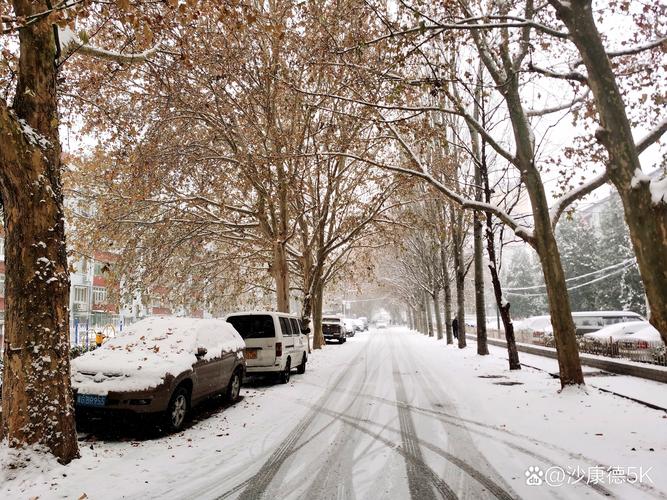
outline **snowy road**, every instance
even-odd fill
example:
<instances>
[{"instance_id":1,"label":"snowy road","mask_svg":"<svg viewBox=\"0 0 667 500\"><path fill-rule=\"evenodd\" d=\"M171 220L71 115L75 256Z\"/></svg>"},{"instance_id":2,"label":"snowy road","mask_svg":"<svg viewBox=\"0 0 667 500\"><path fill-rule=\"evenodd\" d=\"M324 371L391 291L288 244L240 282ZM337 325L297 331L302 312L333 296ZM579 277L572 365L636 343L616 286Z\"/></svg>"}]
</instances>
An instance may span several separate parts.
<instances>
[{"instance_id":1,"label":"snowy road","mask_svg":"<svg viewBox=\"0 0 667 500\"><path fill-rule=\"evenodd\" d=\"M310 409L280 444L261 464L246 464L250 475L245 480L221 493L218 498L239 498L243 499L274 498L391 498L435 499L440 498L511 498L515 495L477 450L465 428L452 420L455 410L445 394L432 388L432 375L422 368L417 360L419 353L405 332L389 331L370 335L367 342L350 343L349 360L337 370L320 399L311 403L300 401ZM446 413L449 418L438 418Z\"/></svg>"},{"instance_id":2,"label":"snowy road","mask_svg":"<svg viewBox=\"0 0 667 500\"><path fill-rule=\"evenodd\" d=\"M244 400L235 406L215 406L180 434L155 439L82 441L82 458L67 466L35 463L0 484L0 498L77 498L85 493L89 499L129 498L196 499L431 499L650 498L667 499L665 479L656 472L662 469L667 451L666 414L593 389L557 394L558 382L543 372L528 369L510 373L501 355L478 357L473 347L463 350L403 329L393 328L359 335L342 345L332 345L312 355L306 374L294 376L290 384L280 386L257 381L244 390ZM628 474L614 483L598 474L613 467L641 467L650 474L641 482L630 483ZM541 469L542 486L527 485L527 468ZM566 472L555 486L546 484L547 474L555 469Z\"/></svg>"}]
</instances>

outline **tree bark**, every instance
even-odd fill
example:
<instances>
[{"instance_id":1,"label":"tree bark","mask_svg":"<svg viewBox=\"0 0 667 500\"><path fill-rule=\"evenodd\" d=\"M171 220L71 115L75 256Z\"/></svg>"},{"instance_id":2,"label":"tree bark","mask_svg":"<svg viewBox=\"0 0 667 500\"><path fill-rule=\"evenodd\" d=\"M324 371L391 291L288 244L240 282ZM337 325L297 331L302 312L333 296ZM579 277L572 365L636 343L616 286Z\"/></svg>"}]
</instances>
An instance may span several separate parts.
<instances>
[{"instance_id":1,"label":"tree bark","mask_svg":"<svg viewBox=\"0 0 667 500\"><path fill-rule=\"evenodd\" d=\"M64 464L78 457L70 379L69 350L69 276L66 252L56 90L55 47L51 23L40 20L19 30L20 51L19 70L16 96L12 112L0 99L0 189L4 213L6 277L6 309L1 438L7 440L9 446L43 445ZM47 10L46 2L25 1L14 1L15 14L26 17Z\"/></svg>"},{"instance_id":2,"label":"tree bark","mask_svg":"<svg viewBox=\"0 0 667 500\"><path fill-rule=\"evenodd\" d=\"M474 215L474 271L476 312L477 353L480 355L488 355L486 319L485 303L483 251L483 237L482 214L476 211ZM475 189L480 192L478 201L481 201L481 190L479 186L481 179L479 175L479 166L477 166L475 178L479 188Z\"/></svg>"},{"instance_id":3,"label":"tree bark","mask_svg":"<svg viewBox=\"0 0 667 500\"><path fill-rule=\"evenodd\" d=\"M277 311L281 312L290 313L289 292L289 279L286 246L282 241L273 242L273 259L272 270L276 288Z\"/></svg>"},{"instance_id":4,"label":"tree bark","mask_svg":"<svg viewBox=\"0 0 667 500\"><path fill-rule=\"evenodd\" d=\"M534 234L526 235L522 227L523 238L535 248L541 261L546 287L552 326L554 333L562 387L584 383L566 282L550 218L550 213L543 184L540 173L535 164L534 151L534 136L520 97L519 86L519 73L510 53L508 33L504 30L499 49L502 66L497 65L482 38L483 34L473 30L471 34L474 39L485 67L491 75L506 103L511 122L516 151L513 162L520 172L522 180L529 195L534 224Z\"/></svg>"},{"instance_id":5,"label":"tree bark","mask_svg":"<svg viewBox=\"0 0 667 500\"><path fill-rule=\"evenodd\" d=\"M426 291L423 295L424 297L424 305L427 327L427 333L429 337L434 337L433 320L431 310L429 295Z\"/></svg>"},{"instance_id":6,"label":"tree bark","mask_svg":"<svg viewBox=\"0 0 667 500\"><path fill-rule=\"evenodd\" d=\"M444 309L444 317L446 341L447 344L453 344L452 319L452 304L451 283L449 279L449 270L447 254L445 246L441 244L441 260L443 272Z\"/></svg>"},{"instance_id":7,"label":"tree bark","mask_svg":"<svg viewBox=\"0 0 667 500\"><path fill-rule=\"evenodd\" d=\"M462 213L458 212L451 208L452 234L454 258L455 272L457 311L456 317L458 322L458 348L464 348L467 346L466 338L465 313L465 267L463 255Z\"/></svg>"},{"instance_id":8,"label":"tree bark","mask_svg":"<svg viewBox=\"0 0 667 500\"><path fill-rule=\"evenodd\" d=\"M493 221L492 214L486 212L486 232L487 250L490 262L489 266L496 305L500 314L503 324L505 335L509 366L509 370L520 370L521 368L515 337L513 324L510 313L510 303L503 299L501 283L499 277L497 266L498 265L495 248L495 238L493 228ZM489 184L484 141L482 144L480 173L483 184L485 200L489 204L491 200L491 190Z\"/></svg>"},{"instance_id":9,"label":"tree bark","mask_svg":"<svg viewBox=\"0 0 667 500\"><path fill-rule=\"evenodd\" d=\"M639 153L633 137L624 102L610 61L607 55L593 16L590 0L578 0L566 3L551 1L559 17L568 28L571 39L577 47L587 71L587 81L591 89L600 119L601 127L595 135L608 152L609 160L607 169L611 181L616 188L622 201L626 220L650 309L650 322L660 333L663 341L667 342L667 203L653 204L649 182L635 179L636 172L641 172Z\"/></svg>"},{"instance_id":10,"label":"tree bark","mask_svg":"<svg viewBox=\"0 0 667 500\"><path fill-rule=\"evenodd\" d=\"M313 287L313 293L312 302L313 306L312 310L313 322L312 328L313 338L313 349L320 349L326 344L323 336L322 325L323 290L323 287L320 281L316 281Z\"/></svg>"},{"instance_id":11,"label":"tree bark","mask_svg":"<svg viewBox=\"0 0 667 500\"><path fill-rule=\"evenodd\" d=\"M433 295L433 303L436 325L437 335L437 339L439 340L443 339L443 329L442 320L439 301L440 293L439 289L436 288Z\"/></svg>"}]
</instances>

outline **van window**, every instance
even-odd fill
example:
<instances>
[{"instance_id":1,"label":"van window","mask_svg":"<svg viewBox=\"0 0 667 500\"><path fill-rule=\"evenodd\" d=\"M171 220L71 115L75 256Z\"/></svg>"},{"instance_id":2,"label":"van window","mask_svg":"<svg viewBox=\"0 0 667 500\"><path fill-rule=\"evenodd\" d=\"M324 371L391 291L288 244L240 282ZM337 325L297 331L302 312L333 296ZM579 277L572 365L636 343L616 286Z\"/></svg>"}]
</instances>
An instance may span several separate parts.
<instances>
[{"instance_id":1,"label":"van window","mask_svg":"<svg viewBox=\"0 0 667 500\"><path fill-rule=\"evenodd\" d=\"M266 338L270 338L275 337L275 332L273 318L269 315L242 315L229 317L227 320L239 333L243 339Z\"/></svg>"},{"instance_id":2,"label":"van window","mask_svg":"<svg viewBox=\"0 0 667 500\"><path fill-rule=\"evenodd\" d=\"M290 322L292 327L293 334L296 335L301 335L302 332L300 324L300 321L295 318L290 318Z\"/></svg>"},{"instance_id":3,"label":"van window","mask_svg":"<svg viewBox=\"0 0 667 500\"><path fill-rule=\"evenodd\" d=\"M575 316L573 318L574 322L577 327L603 327L603 322L601 317L585 316Z\"/></svg>"},{"instance_id":4,"label":"van window","mask_svg":"<svg viewBox=\"0 0 667 500\"><path fill-rule=\"evenodd\" d=\"M292 332L290 323L288 318L283 317L279 317L279 319L283 336L292 336Z\"/></svg>"}]
</instances>

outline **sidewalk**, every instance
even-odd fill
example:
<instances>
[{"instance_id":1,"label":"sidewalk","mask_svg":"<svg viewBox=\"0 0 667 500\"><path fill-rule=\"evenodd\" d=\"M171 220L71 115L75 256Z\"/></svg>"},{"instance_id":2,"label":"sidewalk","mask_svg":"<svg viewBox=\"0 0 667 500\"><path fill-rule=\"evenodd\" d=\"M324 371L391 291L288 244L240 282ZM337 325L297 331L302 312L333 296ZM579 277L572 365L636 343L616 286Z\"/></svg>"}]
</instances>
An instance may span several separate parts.
<instances>
[{"instance_id":1,"label":"sidewalk","mask_svg":"<svg viewBox=\"0 0 667 500\"><path fill-rule=\"evenodd\" d=\"M590 367L584 366L583 368L586 385L611 392L625 397L642 401L663 409L667 412L667 391L664 383L628 375L621 375ZM519 351L519 358L522 364L534 368L545 371L551 374L558 374L558 364L556 359ZM489 350L492 355L507 359L506 347L501 347L489 344ZM475 339L468 339L472 349L476 347Z\"/></svg>"}]
</instances>

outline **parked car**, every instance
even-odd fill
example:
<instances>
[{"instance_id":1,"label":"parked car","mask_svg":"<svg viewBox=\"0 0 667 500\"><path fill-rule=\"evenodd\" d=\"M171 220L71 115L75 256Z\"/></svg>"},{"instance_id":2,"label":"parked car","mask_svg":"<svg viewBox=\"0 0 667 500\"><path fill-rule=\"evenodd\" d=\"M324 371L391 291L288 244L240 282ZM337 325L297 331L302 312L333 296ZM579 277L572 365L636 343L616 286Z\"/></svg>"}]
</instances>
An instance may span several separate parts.
<instances>
[{"instance_id":1,"label":"parked car","mask_svg":"<svg viewBox=\"0 0 667 500\"><path fill-rule=\"evenodd\" d=\"M584 339L587 340L599 342L613 342L625 339L630 335L635 333L651 325L646 321L632 321L630 322L626 322L618 323L606 326L595 332L584 334Z\"/></svg>"},{"instance_id":2,"label":"parked car","mask_svg":"<svg viewBox=\"0 0 667 500\"><path fill-rule=\"evenodd\" d=\"M369 323L367 317L359 317L357 320L361 323L362 327L362 331L368 331L369 327Z\"/></svg>"},{"instance_id":3,"label":"parked car","mask_svg":"<svg viewBox=\"0 0 667 500\"><path fill-rule=\"evenodd\" d=\"M354 337L359 328L354 319L348 318L343 318L342 320L342 324L345 331L347 337Z\"/></svg>"},{"instance_id":4,"label":"parked car","mask_svg":"<svg viewBox=\"0 0 667 500\"><path fill-rule=\"evenodd\" d=\"M376 322L376 328L379 329L383 329L387 328L388 324L386 321L382 320Z\"/></svg>"},{"instance_id":5,"label":"parked car","mask_svg":"<svg viewBox=\"0 0 667 500\"><path fill-rule=\"evenodd\" d=\"M627 322L646 321L642 316L636 313L627 311L583 311L581 312L573 312L572 315L575 325L577 335L583 335L598 331L606 326Z\"/></svg>"},{"instance_id":6,"label":"parked car","mask_svg":"<svg viewBox=\"0 0 667 500\"><path fill-rule=\"evenodd\" d=\"M346 330L340 316L335 316L332 315L328 316L323 316L322 321L322 328L325 341L337 340L341 344L346 342L347 336Z\"/></svg>"},{"instance_id":7,"label":"parked car","mask_svg":"<svg viewBox=\"0 0 667 500\"><path fill-rule=\"evenodd\" d=\"M644 327L636 332L626 336L622 340L623 345L628 348L640 349L659 348L665 345L658 330L651 325L647 323Z\"/></svg>"},{"instance_id":8,"label":"parked car","mask_svg":"<svg viewBox=\"0 0 667 500\"><path fill-rule=\"evenodd\" d=\"M77 417L105 414L125 415L130 414L160 414L167 429L174 432L181 429L191 408L198 403L212 396L223 393L232 401L238 400L245 368L244 341L231 325L221 320L165 317L152 317L133 324L121 334L94 350L85 353L71 361L72 381Z\"/></svg>"},{"instance_id":9,"label":"parked car","mask_svg":"<svg viewBox=\"0 0 667 500\"><path fill-rule=\"evenodd\" d=\"M596 332L606 326L624 322L646 321L640 314L627 311L582 311L572 313L572 317L575 324L576 334L581 336L590 333ZM551 320L549 315L531 317L517 323L515 328L517 332L531 332L533 338L553 337L553 329L551 325Z\"/></svg>"},{"instance_id":10,"label":"parked car","mask_svg":"<svg viewBox=\"0 0 667 500\"><path fill-rule=\"evenodd\" d=\"M245 355L248 374L277 374L281 383L287 383L290 379L291 371L296 368L298 374L304 374L306 369L309 330L303 329L300 318L294 315L269 311L255 311L230 314L226 319L239 333L246 343Z\"/></svg>"}]
</instances>

